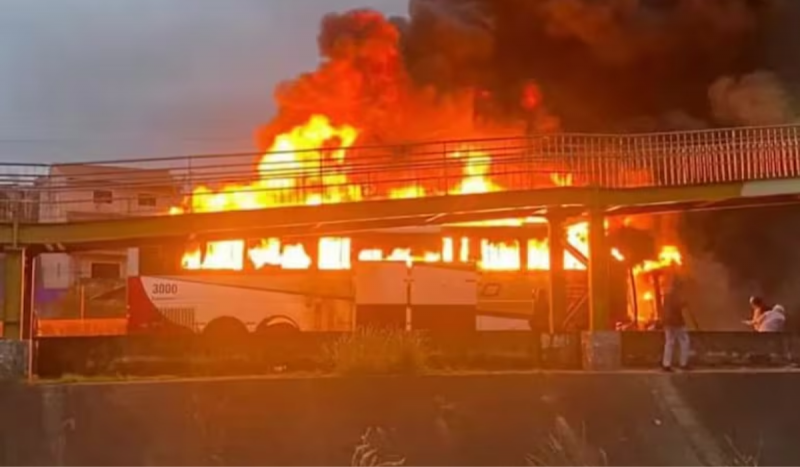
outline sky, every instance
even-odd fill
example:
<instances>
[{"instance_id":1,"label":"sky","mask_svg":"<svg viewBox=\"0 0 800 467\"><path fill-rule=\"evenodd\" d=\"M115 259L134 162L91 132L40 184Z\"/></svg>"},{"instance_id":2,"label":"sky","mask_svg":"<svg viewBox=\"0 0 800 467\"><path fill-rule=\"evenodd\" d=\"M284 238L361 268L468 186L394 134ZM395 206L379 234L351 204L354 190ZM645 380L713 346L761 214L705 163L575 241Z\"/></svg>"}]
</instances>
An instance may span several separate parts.
<instances>
[{"instance_id":1,"label":"sky","mask_svg":"<svg viewBox=\"0 0 800 467\"><path fill-rule=\"evenodd\" d=\"M317 64L316 39L320 19L325 13L368 6L392 14L405 14L408 0L0 0L0 162L76 162L249 151L254 149L253 134L258 126L268 121L274 109L271 92L277 83Z\"/></svg>"}]
</instances>

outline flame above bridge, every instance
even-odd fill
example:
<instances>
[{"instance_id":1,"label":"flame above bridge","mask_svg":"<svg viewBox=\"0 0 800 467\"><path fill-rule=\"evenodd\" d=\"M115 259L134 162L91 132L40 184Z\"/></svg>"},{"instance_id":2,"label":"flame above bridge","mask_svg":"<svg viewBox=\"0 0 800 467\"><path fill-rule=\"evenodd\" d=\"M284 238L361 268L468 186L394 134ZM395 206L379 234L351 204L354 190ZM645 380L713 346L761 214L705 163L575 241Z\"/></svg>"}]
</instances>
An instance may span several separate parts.
<instances>
[{"instance_id":1,"label":"flame above bridge","mask_svg":"<svg viewBox=\"0 0 800 467\"><path fill-rule=\"evenodd\" d=\"M590 181L581 167L572 167L568 159L553 157L542 158L539 153L520 145L523 141L506 142L498 146L496 141L467 141L448 144L443 153L417 150L399 163L390 158L360 152L350 153L359 135L358 130L347 125L335 126L323 115L316 115L304 124L276 137L272 146L257 165L258 178L249 183L229 184L217 187L196 186L180 207L173 207L171 214L257 209L295 205L317 206L360 201L378 196L390 199L410 199L444 195L451 196L519 190L528 187L566 187ZM314 262L323 269L349 269L353 258L362 261L477 262L482 269L493 270L549 269L549 249L546 240L531 238L509 242L493 241L487 238L464 238L442 237L440 249L414 253L408 248L395 248L388 251L372 248L352 253L349 237L324 237L317 244L317 258L312 258L300 243L282 244L278 238L263 239L248 248L244 239L210 242L204 247L189 248L183 258L183 266L188 269L243 269L247 260L257 269L267 266L274 266L290 269L308 269ZM587 223L579 222L568 226L568 241L582 256L588 256ZM542 217L502 219L469 224L473 226L519 226L546 222ZM681 261L675 245L664 245L658 259L652 260L663 267ZM648 172L631 166L623 175L629 183L647 182ZM568 251L564 256L567 269L583 269L585 264ZM478 254L470 255L470 242L478 243ZM523 259L523 246L527 253Z\"/></svg>"}]
</instances>

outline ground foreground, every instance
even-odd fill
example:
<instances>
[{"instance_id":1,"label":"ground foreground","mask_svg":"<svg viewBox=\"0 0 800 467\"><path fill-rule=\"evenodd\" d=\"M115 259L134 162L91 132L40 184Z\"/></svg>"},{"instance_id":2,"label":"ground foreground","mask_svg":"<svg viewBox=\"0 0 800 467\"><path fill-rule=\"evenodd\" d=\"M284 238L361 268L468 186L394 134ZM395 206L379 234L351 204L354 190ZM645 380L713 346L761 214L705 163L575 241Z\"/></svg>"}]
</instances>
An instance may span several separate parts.
<instances>
[{"instance_id":1,"label":"ground foreground","mask_svg":"<svg viewBox=\"0 0 800 467\"><path fill-rule=\"evenodd\" d=\"M4 465L553 465L800 465L800 451L794 446L800 433L800 419L793 408L800 389L800 372L701 372L670 375L644 371L611 373L549 372L365 378L312 377L239 378L198 380L19 385L0 386L0 462Z\"/></svg>"}]
</instances>

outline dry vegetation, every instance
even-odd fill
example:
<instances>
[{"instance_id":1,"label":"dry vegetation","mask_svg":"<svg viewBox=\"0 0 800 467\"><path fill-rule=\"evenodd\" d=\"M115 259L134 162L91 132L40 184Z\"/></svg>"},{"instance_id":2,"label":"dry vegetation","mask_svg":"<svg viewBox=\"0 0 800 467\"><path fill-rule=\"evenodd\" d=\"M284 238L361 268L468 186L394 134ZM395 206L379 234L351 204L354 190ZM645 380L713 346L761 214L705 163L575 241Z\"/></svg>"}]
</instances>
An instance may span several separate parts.
<instances>
[{"instance_id":1,"label":"dry vegetation","mask_svg":"<svg viewBox=\"0 0 800 467\"><path fill-rule=\"evenodd\" d=\"M730 437L726 437L730 459L730 465L738 467L759 467L759 461L761 448L759 442L759 448L754 455L744 453L733 441Z\"/></svg>"},{"instance_id":2,"label":"dry vegetation","mask_svg":"<svg viewBox=\"0 0 800 467\"><path fill-rule=\"evenodd\" d=\"M363 329L343 336L326 347L326 356L329 360L335 372L342 375L376 375L417 374L427 370L430 351L423 338L416 334L397 330Z\"/></svg>"},{"instance_id":3,"label":"dry vegetation","mask_svg":"<svg viewBox=\"0 0 800 467\"><path fill-rule=\"evenodd\" d=\"M586 441L585 436L578 436L565 420L561 417L556 417L554 430L537 446L534 452L524 456L525 465L532 466L604 466L609 465L608 458L605 452L592 446ZM368 427L361 436L353 451L350 466L395 466L406 465L406 457L394 450L388 431L382 427ZM750 464L733 464L737 465L752 465Z\"/></svg>"},{"instance_id":4,"label":"dry vegetation","mask_svg":"<svg viewBox=\"0 0 800 467\"><path fill-rule=\"evenodd\" d=\"M604 451L593 447L586 441L585 436L578 436L563 417L556 417L555 428L541 443L534 452L526 455L526 464L530 466L603 466L608 465L607 455Z\"/></svg>"},{"instance_id":5,"label":"dry vegetation","mask_svg":"<svg viewBox=\"0 0 800 467\"><path fill-rule=\"evenodd\" d=\"M389 438L386 431L381 427L368 427L365 432L361 436L360 442L355 447L351 460L350 466L400 466L405 465L406 459L401 455L391 452Z\"/></svg>"}]
</instances>

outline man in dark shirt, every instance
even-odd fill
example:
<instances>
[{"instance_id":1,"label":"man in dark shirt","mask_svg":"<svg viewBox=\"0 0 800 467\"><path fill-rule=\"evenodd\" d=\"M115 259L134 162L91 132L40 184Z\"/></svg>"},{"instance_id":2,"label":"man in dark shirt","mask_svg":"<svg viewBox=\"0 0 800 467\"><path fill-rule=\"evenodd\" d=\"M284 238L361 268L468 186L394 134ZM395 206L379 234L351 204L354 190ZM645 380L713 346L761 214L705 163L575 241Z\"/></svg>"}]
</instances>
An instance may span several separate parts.
<instances>
[{"instance_id":1,"label":"man in dark shirt","mask_svg":"<svg viewBox=\"0 0 800 467\"><path fill-rule=\"evenodd\" d=\"M674 348L676 343L679 345L680 351L679 360L681 369L687 369L690 349L690 340L685 321L684 315L685 303L683 285L679 279L675 276L672 280L664 295L664 299L662 311L662 323L665 335L665 342L662 363L662 369L665 371L672 371L672 365Z\"/></svg>"}]
</instances>

